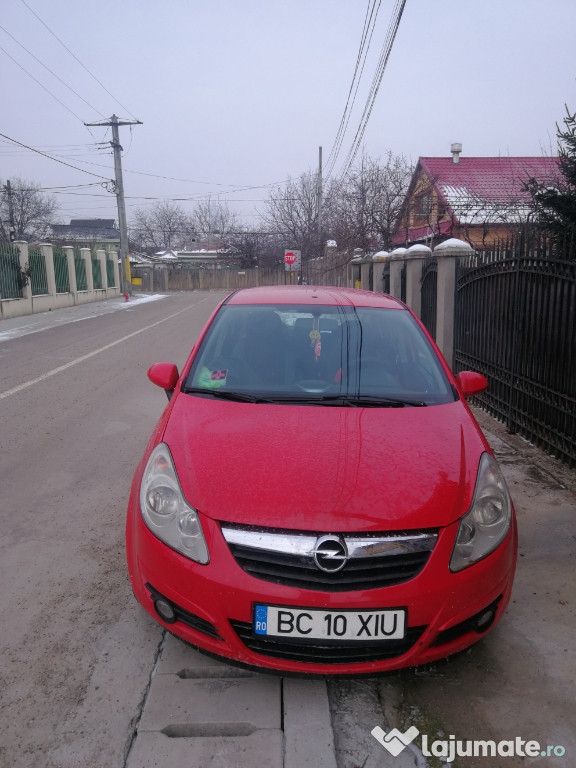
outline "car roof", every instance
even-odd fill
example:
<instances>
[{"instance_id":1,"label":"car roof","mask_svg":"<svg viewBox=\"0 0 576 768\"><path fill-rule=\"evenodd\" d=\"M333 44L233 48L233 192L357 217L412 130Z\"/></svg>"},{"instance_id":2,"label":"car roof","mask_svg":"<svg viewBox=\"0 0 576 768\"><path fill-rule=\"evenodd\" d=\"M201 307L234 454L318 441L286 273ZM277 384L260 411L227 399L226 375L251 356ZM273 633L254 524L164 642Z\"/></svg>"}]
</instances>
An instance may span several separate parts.
<instances>
[{"instance_id":1,"label":"car roof","mask_svg":"<svg viewBox=\"0 0 576 768\"><path fill-rule=\"evenodd\" d=\"M309 286L281 285L279 286L263 286L251 288L240 289L231 294L224 300L224 304L237 305L272 304L301 304L339 306L374 307L393 309L406 309L405 305L397 299L388 295L380 293L349 288L325 286Z\"/></svg>"}]
</instances>

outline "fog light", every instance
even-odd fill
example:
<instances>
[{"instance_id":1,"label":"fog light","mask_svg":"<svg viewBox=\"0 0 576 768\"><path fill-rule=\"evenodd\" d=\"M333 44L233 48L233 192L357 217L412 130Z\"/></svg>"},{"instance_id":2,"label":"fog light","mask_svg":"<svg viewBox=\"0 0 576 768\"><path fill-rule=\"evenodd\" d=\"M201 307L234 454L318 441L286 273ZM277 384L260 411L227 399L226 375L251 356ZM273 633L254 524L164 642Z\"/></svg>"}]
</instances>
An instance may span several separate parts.
<instances>
[{"instance_id":1,"label":"fog light","mask_svg":"<svg viewBox=\"0 0 576 768\"><path fill-rule=\"evenodd\" d=\"M492 624L495 618L496 612L494 608L490 608L480 614L477 619L475 628L476 632L483 632L487 630Z\"/></svg>"},{"instance_id":2,"label":"fog light","mask_svg":"<svg viewBox=\"0 0 576 768\"><path fill-rule=\"evenodd\" d=\"M169 623L174 623L176 620L176 615L173 607L171 603L164 598L159 598L154 601L154 606L157 613L164 622Z\"/></svg>"}]
</instances>

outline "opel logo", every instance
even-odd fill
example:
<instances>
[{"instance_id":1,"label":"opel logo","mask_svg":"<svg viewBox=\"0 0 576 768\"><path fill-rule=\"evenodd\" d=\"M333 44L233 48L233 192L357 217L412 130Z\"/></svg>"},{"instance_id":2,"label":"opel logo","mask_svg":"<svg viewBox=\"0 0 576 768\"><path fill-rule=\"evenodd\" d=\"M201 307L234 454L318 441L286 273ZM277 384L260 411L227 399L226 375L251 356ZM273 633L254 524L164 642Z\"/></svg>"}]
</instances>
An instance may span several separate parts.
<instances>
[{"instance_id":1,"label":"opel logo","mask_svg":"<svg viewBox=\"0 0 576 768\"><path fill-rule=\"evenodd\" d=\"M316 566L321 570L326 572L333 573L341 570L346 564L348 560L348 554L346 544L340 537L333 535L325 535L317 539L314 548L312 552Z\"/></svg>"}]
</instances>

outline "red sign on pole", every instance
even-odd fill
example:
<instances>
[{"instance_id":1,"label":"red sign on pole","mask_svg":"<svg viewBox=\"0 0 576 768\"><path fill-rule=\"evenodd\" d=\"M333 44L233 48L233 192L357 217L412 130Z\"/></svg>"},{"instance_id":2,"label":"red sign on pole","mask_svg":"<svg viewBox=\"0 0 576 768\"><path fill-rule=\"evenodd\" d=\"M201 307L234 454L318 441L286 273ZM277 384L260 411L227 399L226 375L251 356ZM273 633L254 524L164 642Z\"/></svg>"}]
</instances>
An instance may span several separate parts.
<instances>
[{"instance_id":1,"label":"red sign on pole","mask_svg":"<svg viewBox=\"0 0 576 768\"><path fill-rule=\"evenodd\" d=\"M284 260L286 271L296 271L300 269L301 261L301 252L298 250L292 250L286 249L285 251Z\"/></svg>"}]
</instances>

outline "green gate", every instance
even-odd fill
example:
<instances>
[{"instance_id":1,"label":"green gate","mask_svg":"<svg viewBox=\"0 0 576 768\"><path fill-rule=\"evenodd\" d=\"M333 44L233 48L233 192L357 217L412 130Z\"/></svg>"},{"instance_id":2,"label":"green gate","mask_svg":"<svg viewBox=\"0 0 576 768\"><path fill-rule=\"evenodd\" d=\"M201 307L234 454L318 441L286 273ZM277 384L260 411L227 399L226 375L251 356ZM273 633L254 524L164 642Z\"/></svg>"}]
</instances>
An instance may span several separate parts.
<instances>
[{"instance_id":1,"label":"green gate","mask_svg":"<svg viewBox=\"0 0 576 768\"><path fill-rule=\"evenodd\" d=\"M67 257L64 251L60 248L53 248L53 256L55 279L57 293L67 293L70 289L68 265Z\"/></svg>"},{"instance_id":2,"label":"green gate","mask_svg":"<svg viewBox=\"0 0 576 768\"><path fill-rule=\"evenodd\" d=\"M48 289L46 267L44 255L40 248L29 248L28 256L29 258L29 268L31 287L33 296L48 294Z\"/></svg>"},{"instance_id":3,"label":"green gate","mask_svg":"<svg viewBox=\"0 0 576 768\"><path fill-rule=\"evenodd\" d=\"M115 287L114 263L112 258L107 254L106 261L107 283L108 287Z\"/></svg>"},{"instance_id":4,"label":"green gate","mask_svg":"<svg viewBox=\"0 0 576 768\"><path fill-rule=\"evenodd\" d=\"M19 250L15 247L11 246L7 244L0 244L0 298L5 299L17 299L22 298L22 288L25 284L21 271L19 259Z\"/></svg>"},{"instance_id":5,"label":"green gate","mask_svg":"<svg viewBox=\"0 0 576 768\"><path fill-rule=\"evenodd\" d=\"M102 274L101 263L99 259L93 254L91 256L92 267L93 283L93 289L102 289Z\"/></svg>"}]
</instances>

